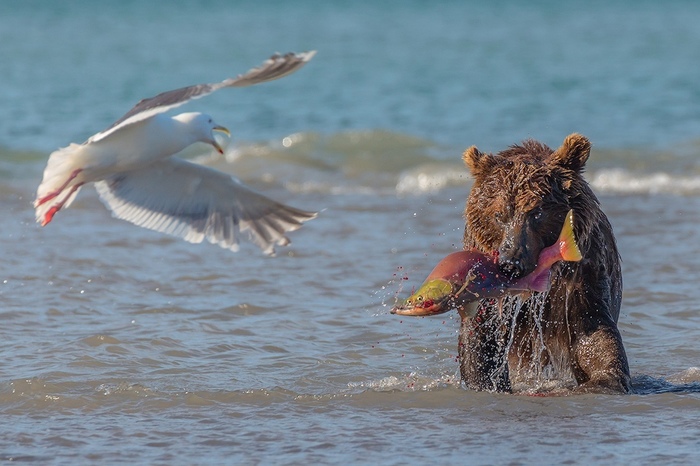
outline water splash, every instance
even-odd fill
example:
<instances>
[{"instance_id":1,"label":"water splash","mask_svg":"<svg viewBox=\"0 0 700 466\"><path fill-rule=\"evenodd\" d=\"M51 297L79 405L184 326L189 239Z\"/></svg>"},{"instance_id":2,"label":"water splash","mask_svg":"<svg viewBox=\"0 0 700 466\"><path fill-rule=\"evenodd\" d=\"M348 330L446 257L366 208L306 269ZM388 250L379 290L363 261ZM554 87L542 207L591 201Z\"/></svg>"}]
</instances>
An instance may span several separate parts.
<instances>
[{"instance_id":1,"label":"water splash","mask_svg":"<svg viewBox=\"0 0 700 466\"><path fill-rule=\"evenodd\" d=\"M379 316L385 314L399 302L399 297L403 291L404 284L408 279L406 271L404 267L398 266L393 274L393 277L378 289L376 289L371 295L376 298L380 298L380 310L376 312L373 316Z\"/></svg>"},{"instance_id":2,"label":"water splash","mask_svg":"<svg viewBox=\"0 0 700 466\"><path fill-rule=\"evenodd\" d=\"M515 392L540 393L565 388L571 388L576 385L575 380L570 368L570 363L565 351L554 351L546 345L545 338L545 329L550 322L545 321L544 316L545 303L549 293L533 293L529 298L524 299L520 296L510 296L502 299L503 321L506 327L508 339L505 343L505 364L509 364L509 373L512 388ZM526 326L526 333L516 340L516 334L522 326ZM499 368L499 375L505 368Z\"/></svg>"},{"instance_id":3,"label":"water splash","mask_svg":"<svg viewBox=\"0 0 700 466\"><path fill-rule=\"evenodd\" d=\"M363 391L369 390L379 392L401 391L406 392L429 391L453 386L458 387L461 383L459 375L455 374L444 374L433 376L412 372L401 377L393 376L386 377L376 380L361 382L353 382L348 384L349 388L354 390L359 389Z\"/></svg>"}]
</instances>

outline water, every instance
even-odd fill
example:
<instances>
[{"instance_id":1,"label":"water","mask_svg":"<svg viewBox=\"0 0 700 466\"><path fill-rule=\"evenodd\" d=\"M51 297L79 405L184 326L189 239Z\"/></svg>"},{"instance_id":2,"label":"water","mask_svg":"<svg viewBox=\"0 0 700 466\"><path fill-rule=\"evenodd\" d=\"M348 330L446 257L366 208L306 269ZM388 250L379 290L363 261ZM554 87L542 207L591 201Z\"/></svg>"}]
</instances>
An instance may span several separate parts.
<instances>
[{"instance_id":1,"label":"water","mask_svg":"<svg viewBox=\"0 0 700 466\"><path fill-rule=\"evenodd\" d=\"M89 1L0 3L0 164L2 364L0 368L0 459L40 464L223 464L370 463L374 464L523 463L687 464L698 461L700 390L699 236L700 202L700 70L698 66L700 4L693 2L588 2L585 9L552 2L325 2L122 2L98 7ZM491 152L531 136L555 147L574 130L589 136L595 147L586 173L613 224L622 254L625 288L620 322L636 393L626 396L537 397L470 392L460 386L456 356L458 320L454 314L417 320L389 315L394 300L422 281L436 261L461 243L463 206L471 181L458 156L470 144ZM322 214L291 236L293 244L269 259L247 244L236 255L210 245L192 245L112 219L89 188L44 230L35 225L31 203L49 152L107 127L141 98L176 87L242 73L275 51L318 49L318 56L297 74L265 86L220 92L184 108L207 111L235 134L225 158L193 154L203 162L236 175L266 195Z\"/></svg>"}]
</instances>

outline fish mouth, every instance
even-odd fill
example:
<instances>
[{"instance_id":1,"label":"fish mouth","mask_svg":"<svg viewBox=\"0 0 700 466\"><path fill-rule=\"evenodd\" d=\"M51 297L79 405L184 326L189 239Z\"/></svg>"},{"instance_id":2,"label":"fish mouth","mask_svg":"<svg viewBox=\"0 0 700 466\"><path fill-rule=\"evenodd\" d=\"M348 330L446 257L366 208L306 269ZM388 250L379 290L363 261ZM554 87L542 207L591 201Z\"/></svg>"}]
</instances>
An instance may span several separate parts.
<instances>
[{"instance_id":1,"label":"fish mouth","mask_svg":"<svg viewBox=\"0 0 700 466\"><path fill-rule=\"evenodd\" d=\"M452 309L454 285L449 281L441 279L436 279L423 284L416 293L411 296L402 303L394 307L391 311L392 314L404 316L426 316L444 313Z\"/></svg>"},{"instance_id":2,"label":"fish mouth","mask_svg":"<svg viewBox=\"0 0 700 466\"><path fill-rule=\"evenodd\" d=\"M403 316L428 316L441 314L449 311L452 308L448 305L449 297L448 297L438 302L433 301L422 304L402 304L395 307L391 310L391 314Z\"/></svg>"}]
</instances>

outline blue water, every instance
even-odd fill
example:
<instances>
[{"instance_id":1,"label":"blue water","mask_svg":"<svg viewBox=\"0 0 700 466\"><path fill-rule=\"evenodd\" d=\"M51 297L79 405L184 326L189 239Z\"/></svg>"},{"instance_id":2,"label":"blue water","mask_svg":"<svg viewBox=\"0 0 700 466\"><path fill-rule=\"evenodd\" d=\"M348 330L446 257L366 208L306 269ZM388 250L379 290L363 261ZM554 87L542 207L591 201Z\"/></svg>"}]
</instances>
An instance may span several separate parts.
<instances>
[{"instance_id":1,"label":"blue water","mask_svg":"<svg viewBox=\"0 0 700 466\"><path fill-rule=\"evenodd\" d=\"M87 2L23 2L4 2L0 51L4 114L0 143L13 148L50 150L70 140L81 141L118 118L139 99L170 88L205 81L215 81L253 65L273 51L319 49L318 58L306 72L279 83L242 92L226 92L207 100L206 109L232 126L241 139L265 140L287 133L312 130L327 133L359 129L385 129L459 147L468 142L492 151L530 136L554 144L573 131L584 133L599 147L651 147L656 149L696 140L700 130L700 71L697 66L700 35L696 24L700 6L694 1L588 2L575 7L569 2L338 2L169 2L167 6L127 1L99 8Z\"/></svg>"},{"instance_id":2,"label":"blue water","mask_svg":"<svg viewBox=\"0 0 700 466\"><path fill-rule=\"evenodd\" d=\"M700 242L700 2L690 1L556 2L552 1L256 2L197 1L147 2L29 1L0 1L0 308L3 363L0 367L0 459L42 464L303 464L451 464L657 464L690 464L698 461L700 390L700 294L698 290ZM459 246L470 179L459 158L470 144L492 152L532 136L556 148L570 132L583 133L594 143L587 175L613 225L622 254L625 285L620 328L630 362L635 394L621 397L591 395L548 398L470 392L459 385L456 357L457 318L399 319L388 311L396 298L421 281L440 257ZM236 255L210 245L192 245L112 219L90 188L43 230L35 224L31 203L49 152L105 129L142 98L188 84L219 81L257 65L274 52L318 50L318 54L304 69L282 80L245 89L227 89L187 105L185 111L206 111L234 133L226 157L201 157L200 161L238 176L267 195L322 214L292 235L292 245L269 259L247 244Z\"/></svg>"}]
</instances>

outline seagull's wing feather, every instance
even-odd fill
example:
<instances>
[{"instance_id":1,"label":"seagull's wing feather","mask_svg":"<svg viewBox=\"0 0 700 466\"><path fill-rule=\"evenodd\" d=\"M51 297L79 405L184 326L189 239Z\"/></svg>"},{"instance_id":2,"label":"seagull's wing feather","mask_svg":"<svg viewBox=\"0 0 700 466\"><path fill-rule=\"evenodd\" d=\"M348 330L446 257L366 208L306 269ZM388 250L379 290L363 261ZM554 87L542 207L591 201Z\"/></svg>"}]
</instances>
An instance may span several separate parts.
<instances>
[{"instance_id":1,"label":"seagull's wing feather","mask_svg":"<svg viewBox=\"0 0 700 466\"><path fill-rule=\"evenodd\" d=\"M284 234L297 229L306 221L316 217L316 213L308 212L281 204L251 190L234 178L222 172L177 158L169 158L137 171L125 172L95 183L100 198L116 217L146 228L180 237L192 243L199 243L205 239L224 248L237 252L240 232L247 232L250 240L260 247L265 254L273 255L275 245L287 245L290 241Z\"/></svg>"},{"instance_id":2,"label":"seagull's wing feather","mask_svg":"<svg viewBox=\"0 0 700 466\"><path fill-rule=\"evenodd\" d=\"M290 74L296 71L313 58L317 51L308 51L300 53L287 53L283 55L277 54L273 55L259 66L250 70L244 74L240 75L235 78L229 78L215 85L217 88L230 87L243 87L257 84L281 78Z\"/></svg>"},{"instance_id":3,"label":"seagull's wing feather","mask_svg":"<svg viewBox=\"0 0 700 466\"><path fill-rule=\"evenodd\" d=\"M164 92L150 98L144 99L139 102L122 117L105 130L92 136L87 142L97 142L121 128L127 125L142 121L155 115L180 106L191 100L200 98L226 87L243 87L278 79L294 72L300 68L315 55L315 51L299 53L275 54L265 61L262 65L234 78L229 78L219 83L194 85Z\"/></svg>"}]
</instances>

